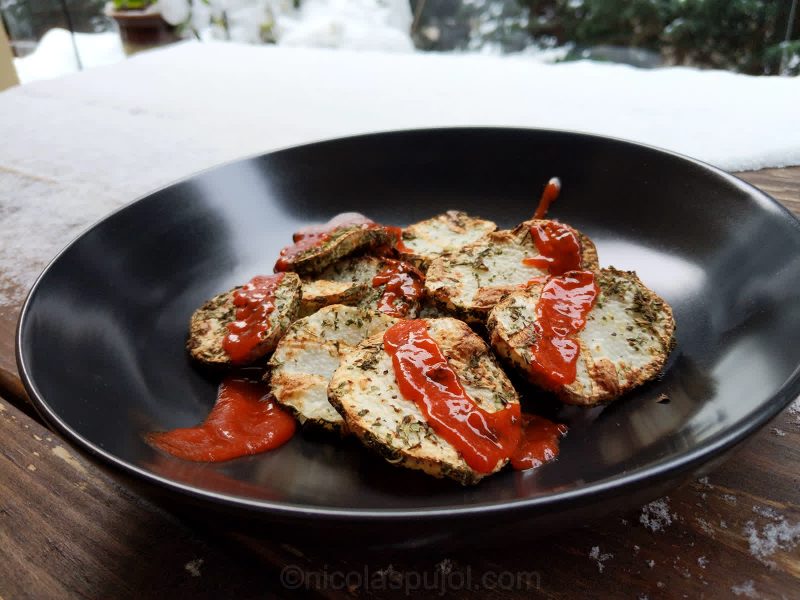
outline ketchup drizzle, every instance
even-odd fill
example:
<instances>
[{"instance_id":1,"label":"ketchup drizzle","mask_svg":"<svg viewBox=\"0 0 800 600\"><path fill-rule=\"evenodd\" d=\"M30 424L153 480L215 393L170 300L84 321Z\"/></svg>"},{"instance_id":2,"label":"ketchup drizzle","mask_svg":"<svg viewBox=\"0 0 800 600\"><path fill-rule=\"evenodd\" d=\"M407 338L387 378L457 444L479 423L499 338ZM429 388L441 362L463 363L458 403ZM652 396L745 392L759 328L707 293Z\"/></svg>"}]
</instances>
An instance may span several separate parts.
<instances>
[{"instance_id":1,"label":"ketchup drizzle","mask_svg":"<svg viewBox=\"0 0 800 600\"><path fill-rule=\"evenodd\" d=\"M560 276L551 277L543 288L536 309L536 320L532 326L536 333L536 339L531 348L532 356L530 367L543 387L553 387L570 384L576 379L577 361L580 345L573 337L584 328L588 314L595 304L599 292L593 272L587 271L573 271Z\"/></svg>"},{"instance_id":2,"label":"ketchup drizzle","mask_svg":"<svg viewBox=\"0 0 800 600\"><path fill-rule=\"evenodd\" d=\"M417 405L433 430L456 448L470 467L480 473L491 473L499 462L510 459L515 469L523 470L537 467L559 455L558 439L567 433L567 427L533 415L522 415L518 404L510 404L505 408L492 413L483 409L468 395L436 343L429 334L424 320L405 320L393 325L384 334L384 348L392 358L394 374L402 395Z\"/></svg>"},{"instance_id":3,"label":"ketchup drizzle","mask_svg":"<svg viewBox=\"0 0 800 600\"><path fill-rule=\"evenodd\" d=\"M510 404L507 408L491 413L478 406L468 395L436 343L429 334L424 320L399 321L384 333L384 348L392 358L395 376L402 395L417 405L434 431L454 446L471 468L480 473L491 473L500 461L508 458L520 439L520 409L518 404Z\"/></svg>"},{"instance_id":4,"label":"ketchup drizzle","mask_svg":"<svg viewBox=\"0 0 800 600\"><path fill-rule=\"evenodd\" d=\"M389 231L396 240L395 246L394 246L397 251L403 253L412 253L413 251L404 244L402 236L402 228L395 226L384 226L385 229Z\"/></svg>"},{"instance_id":5,"label":"ketchup drizzle","mask_svg":"<svg viewBox=\"0 0 800 600\"><path fill-rule=\"evenodd\" d=\"M544 219L548 211L550 206L559 196L561 188L561 183L559 178L553 177L547 183L543 191L533 217L535 219Z\"/></svg>"},{"instance_id":6,"label":"ketchup drizzle","mask_svg":"<svg viewBox=\"0 0 800 600\"><path fill-rule=\"evenodd\" d=\"M408 313L410 305L420 300L422 296L425 277L417 268L406 262L386 258L384 268L375 275L372 280L372 287L385 286L378 304L378 310L386 314L397 317L405 317ZM399 306L398 301L403 301Z\"/></svg>"},{"instance_id":7,"label":"ketchup drizzle","mask_svg":"<svg viewBox=\"0 0 800 600\"><path fill-rule=\"evenodd\" d=\"M233 303L236 308L235 316L236 320L227 324L228 333L223 340L222 347L234 363L243 364L256 358L255 351L262 342L270 324L269 317L275 308L275 293L284 276L283 272L273 275L266 276L260 275L255 277L234 293Z\"/></svg>"}]
</instances>

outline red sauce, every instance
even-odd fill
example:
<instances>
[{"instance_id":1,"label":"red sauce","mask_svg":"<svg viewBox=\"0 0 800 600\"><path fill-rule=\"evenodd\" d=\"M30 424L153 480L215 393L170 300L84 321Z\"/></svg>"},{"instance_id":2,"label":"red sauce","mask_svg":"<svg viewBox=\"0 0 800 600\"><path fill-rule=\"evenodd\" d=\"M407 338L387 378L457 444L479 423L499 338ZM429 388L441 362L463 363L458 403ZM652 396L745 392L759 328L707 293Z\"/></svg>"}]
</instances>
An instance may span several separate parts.
<instances>
[{"instance_id":1,"label":"red sauce","mask_svg":"<svg viewBox=\"0 0 800 600\"><path fill-rule=\"evenodd\" d=\"M571 384L575 379L579 344L573 336L583 329L586 323L586 318L596 301L598 290L593 273L589 271L573 271L560 276L551 277L544 286L536 308L536 321L533 326L536 330L537 336L532 348L532 358L530 366L536 373L543 387Z\"/></svg>"},{"instance_id":2,"label":"red sauce","mask_svg":"<svg viewBox=\"0 0 800 600\"><path fill-rule=\"evenodd\" d=\"M392 358L395 376L402 395L417 405L434 431L455 447L470 467L480 473L488 473L494 470L499 462L509 457L519 441L520 433L519 421L521 415L519 405L513 403L508 408L491 413L480 408L468 395L436 343L429 334L424 320L408 320L397 323L384 333L384 347Z\"/></svg>"},{"instance_id":3,"label":"red sauce","mask_svg":"<svg viewBox=\"0 0 800 600\"><path fill-rule=\"evenodd\" d=\"M581 265L581 249L580 244L573 230L567 226L556 221L546 221L542 223L537 223L530 228L530 232L540 256L526 258L522 261L524 265L531 266L548 271L552 275L560 275L568 271L580 269Z\"/></svg>"},{"instance_id":4,"label":"red sauce","mask_svg":"<svg viewBox=\"0 0 800 600\"><path fill-rule=\"evenodd\" d=\"M554 177L549 180L544 189L538 205L533 217L535 219L544 219L552 202L558 198L561 188L560 178Z\"/></svg>"},{"instance_id":5,"label":"red sauce","mask_svg":"<svg viewBox=\"0 0 800 600\"><path fill-rule=\"evenodd\" d=\"M394 237L396 241L394 246L397 251L404 253L410 253L413 251L403 243L402 234L402 228L395 226L383 226Z\"/></svg>"},{"instance_id":6,"label":"red sauce","mask_svg":"<svg viewBox=\"0 0 800 600\"><path fill-rule=\"evenodd\" d=\"M421 299L424 287L424 276L417 268L410 264L402 261L387 259L385 267L375 275L372 282L374 288L385 284L385 287L378 304L378 310L391 316L402 317L407 315L409 308L409 302L413 303ZM398 300L405 300L402 304L398 306Z\"/></svg>"},{"instance_id":7,"label":"red sauce","mask_svg":"<svg viewBox=\"0 0 800 600\"><path fill-rule=\"evenodd\" d=\"M535 285L542 284L546 283L550 276L538 276L529 280L525 283L518 286L522 288L527 288Z\"/></svg>"},{"instance_id":8,"label":"red sauce","mask_svg":"<svg viewBox=\"0 0 800 600\"><path fill-rule=\"evenodd\" d=\"M514 469L521 470L536 468L547 462L555 459L559 452L559 440L565 436L568 430L566 425L556 423L536 415L524 414L522 418L520 442L511 456L511 464Z\"/></svg>"},{"instance_id":9,"label":"red sauce","mask_svg":"<svg viewBox=\"0 0 800 600\"><path fill-rule=\"evenodd\" d=\"M218 462L277 448L289 440L295 431L295 420L274 402L266 384L232 377L224 380L219 387L217 401L210 414L202 424L196 427L176 429L168 432L149 433L146 438L151 445L181 459L204 462Z\"/></svg>"},{"instance_id":10,"label":"red sauce","mask_svg":"<svg viewBox=\"0 0 800 600\"><path fill-rule=\"evenodd\" d=\"M280 256L275 265L275 271L280 272L290 270L294 259L305 252L324 243L336 229L354 226L361 226L365 228L380 227L376 223L360 213L351 212L338 214L325 224L307 226L293 234L293 245L283 248L280 252Z\"/></svg>"},{"instance_id":11,"label":"red sauce","mask_svg":"<svg viewBox=\"0 0 800 600\"><path fill-rule=\"evenodd\" d=\"M234 363L242 364L258 358L255 351L262 342L269 327L269 316L274 310L275 292L283 277L283 272L274 275L254 277L251 281L235 292L233 302L236 309L236 321L227 324L228 333L223 341L223 348Z\"/></svg>"}]
</instances>

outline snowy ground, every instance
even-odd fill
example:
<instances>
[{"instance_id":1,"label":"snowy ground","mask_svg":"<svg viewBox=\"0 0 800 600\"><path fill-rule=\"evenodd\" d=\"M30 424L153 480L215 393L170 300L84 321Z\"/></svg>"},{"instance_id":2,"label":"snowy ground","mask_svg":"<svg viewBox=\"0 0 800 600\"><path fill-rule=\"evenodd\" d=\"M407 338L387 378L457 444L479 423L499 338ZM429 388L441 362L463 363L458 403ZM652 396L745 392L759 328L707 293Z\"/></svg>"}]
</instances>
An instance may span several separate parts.
<instances>
[{"instance_id":1,"label":"snowy ground","mask_svg":"<svg viewBox=\"0 0 800 600\"><path fill-rule=\"evenodd\" d=\"M410 34L413 18L408 0L304 0L298 10L290 0L160 0L146 12L159 11L168 22L181 28L185 35L207 41L231 41L253 44L263 43L265 37L284 47L343 49L349 50L412 53L415 49ZM45 35L32 55L14 60L22 84L77 72L79 68L75 55L76 46L84 70L121 61L125 58L118 35L112 32L93 34L77 33L74 42L65 29L53 29ZM542 49L531 47L518 54L530 60L553 63L566 54L569 48ZM489 43L476 50L475 54L499 54L498 49ZM227 23L226 29L219 25L220 21ZM223 6L225 19L220 19Z\"/></svg>"},{"instance_id":2,"label":"snowy ground","mask_svg":"<svg viewBox=\"0 0 800 600\"><path fill-rule=\"evenodd\" d=\"M409 2L405 0L304 0L299 10L288 0L159 0L159 4L149 8L147 12L159 11L167 21L204 40L225 40L256 44L268 37L280 46L326 48L394 52L414 52L414 47L409 33L413 19ZM122 61L125 57L118 35L113 32L94 34L77 33L73 42L68 31L56 28L45 34L33 55L15 60L15 65L22 83L51 78L80 71L76 51L84 70ZM225 28L219 26L223 8Z\"/></svg>"},{"instance_id":3,"label":"snowy ground","mask_svg":"<svg viewBox=\"0 0 800 600\"><path fill-rule=\"evenodd\" d=\"M77 72L79 69L71 34L66 29L54 28L46 33L33 53L25 57L15 59L14 64L20 80L23 84L38 80L49 79ZM75 42L84 70L120 62L125 56L119 36L115 31L95 34L79 33L75 34Z\"/></svg>"}]
</instances>

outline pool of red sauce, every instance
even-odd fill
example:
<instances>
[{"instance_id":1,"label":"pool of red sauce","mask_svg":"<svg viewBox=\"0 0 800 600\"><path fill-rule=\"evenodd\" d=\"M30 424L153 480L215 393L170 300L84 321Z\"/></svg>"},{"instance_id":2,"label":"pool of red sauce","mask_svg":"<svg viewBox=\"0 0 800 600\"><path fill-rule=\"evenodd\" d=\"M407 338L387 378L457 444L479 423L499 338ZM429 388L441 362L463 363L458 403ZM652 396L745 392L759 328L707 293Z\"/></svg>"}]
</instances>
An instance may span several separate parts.
<instances>
[{"instance_id":1,"label":"pool of red sauce","mask_svg":"<svg viewBox=\"0 0 800 600\"><path fill-rule=\"evenodd\" d=\"M572 271L563 275L551 277L543 287L536 309L536 320L533 326L537 332L536 340L531 346L532 356L530 366L537 374L544 388L570 384L575 380L578 354L580 347L574 336L584 328L588 314L595 304L599 291L592 271Z\"/></svg>"},{"instance_id":2,"label":"pool of red sauce","mask_svg":"<svg viewBox=\"0 0 800 600\"><path fill-rule=\"evenodd\" d=\"M511 404L507 408L492 412L485 411L469 396L438 346L429 334L424 320L406 320L393 325L384 333L384 348L392 359L395 376L402 395L417 405L433 430L457 450L471 468L480 473L491 473L498 463L507 459L515 459L514 468L526 469L538 466L544 462L540 457L550 461L558 455L558 439L552 440L549 432L557 425L541 417L524 420L518 404Z\"/></svg>"},{"instance_id":3,"label":"pool of red sauce","mask_svg":"<svg viewBox=\"0 0 800 600\"><path fill-rule=\"evenodd\" d=\"M294 418L280 408L273 399L266 384L229 376L220 384L216 404L204 422L196 427L175 429L167 432L157 432L148 434L145 439L153 446L181 459L202 462L217 462L274 449L284 444L293 436L296 427Z\"/></svg>"},{"instance_id":4,"label":"pool of red sauce","mask_svg":"<svg viewBox=\"0 0 800 600\"><path fill-rule=\"evenodd\" d=\"M250 361L258 357L253 354L262 342L270 324L269 317L275 308L275 293L284 275L283 273L265 276L261 275L255 277L234 293L233 302L236 308L235 315L236 320L227 325L228 333L223 340L222 347L233 363L242 364Z\"/></svg>"},{"instance_id":5,"label":"pool of red sauce","mask_svg":"<svg viewBox=\"0 0 800 600\"><path fill-rule=\"evenodd\" d=\"M378 303L378 310L388 315L402 318L407 315L410 305L421 300L424 290L425 277L415 266L403 261L386 259L385 267L372 278L372 287L385 286ZM398 305L398 300L404 300L402 304Z\"/></svg>"}]
</instances>

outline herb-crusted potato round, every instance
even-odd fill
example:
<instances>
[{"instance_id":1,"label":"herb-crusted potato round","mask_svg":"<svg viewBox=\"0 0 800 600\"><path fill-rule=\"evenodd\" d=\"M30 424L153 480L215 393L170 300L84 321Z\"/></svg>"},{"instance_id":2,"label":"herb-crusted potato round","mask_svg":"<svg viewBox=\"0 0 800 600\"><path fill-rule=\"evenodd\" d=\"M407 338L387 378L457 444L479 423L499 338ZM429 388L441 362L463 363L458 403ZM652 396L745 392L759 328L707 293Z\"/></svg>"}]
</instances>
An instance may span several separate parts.
<instances>
[{"instance_id":1,"label":"herb-crusted potato round","mask_svg":"<svg viewBox=\"0 0 800 600\"><path fill-rule=\"evenodd\" d=\"M328 401L328 384L342 357L351 352L362 341L371 335L380 334L394 323L396 319L374 311L349 306L334 305L323 308L310 316L295 321L281 340L269 362L272 393L280 404L290 410L301 423L309 422L330 430L343 431L345 422Z\"/></svg>"},{"instance_id":2,"label":"herb-crusted potato round","mask_svg":"<svg viewBox=\"0 0 800 600\"><path fill-rule=\"evenodd\" d=\"M372 280L384 265L384 259L372 256L356 256L342 259L330 265L319 273L304 279L303 284L303 295L300 312L300 316L306 316L325 306L334 304L374 306L380 295L380 290L373 289Z\"/></svg>"},{"instance_id":3,"label":"herb-crusted potato round","mask_svg":"<svg viewBox=\"0 0 800 600\"><path fill-rule=\"evenodd\" d=\"M190 322L190 331L186 346L191 357L207 365L218 366L232 365L232 361L223 347L223 341L229 332L227 326L236 320L236 308L234 304L234 293L243 286L239 286L217 295L205 303L193 313ZM301 284L299 277L293 273L285 273L275 291L274 310L269 315L269 326L253 354L252 364L272 352L292 321L296 318L300 306Z\"/></svg>"},{"instance_id":4,"label":"herb-crusted potato round","mask_svg":"<svg viewBox=\"0 0 800 600\"><path fill-rule=\"evenodd\" d=\"M428 319L437 318L446 318L452 316L435 303L431 298L426 296L422 304L418 313L418 318Z\"/></svg>"},{"instance_id":5,"label":"herb-crusted potato round","mask_svg":"<svg viewBox=\"0 0 800 600\"><path fill-rule=\"evenodd\" d=\"M432 260L445 253L455 251L468 244L475 242L487 234L496 230L497 226L494 222L471 216L462 211L451 210L435 217L410 225L402 230L402 243L409 251L400 251L400 258L426 270Z\"/></svg>"},{"instance_id":6,"label":"herb-crusted potato round","mask_svg":"<svg viewBox=\"0 0 800 600\"><path fill-rule=\"evenodd\" d=\"M353 351L344 356L329 385L328 396L331 403L344 418L348 428L369 448L377 452L393 464L423 471L435 477L448 477L464 484L474 484L487 474L473 470L452 445L434 432L415 403L403 397L397 384L391 357L384 349L383 332L365 340ZM468 394L480 407L489 412L495 412L519 401L516 391L484 341L463 322L452 318L424 319L430 335L437 344ZM507 461L498 461L495 472L503 467Z\"/></svg>"},{"instance_id":7,"label":"herb-crusted potato round","mask_svg":"<svg viewBox=\"0 0 800 600\"><path fill-rule=\"evenodd\" d=\"M385 259L373 256L357 256L343 259L331 265L317 275L318 279L329 281L358 284L371 288L374 276L385 266Z\"/></svg>"},{"instance_id":8,"label":"herb-crusted potato round","mask_svg":"<svg viewBox=\"0 0 800 600\"><path fill-rule=\"evenodd\" d=\"M303 274L318 273L339 260L352 254L372 248L388 245L394 245L396 241L395 235L387 228L372 224L359 224L340 227L332 231L321 243L295 255L282 256L279 260L280 268L276 266L277 270L292 271Z\"/></svg>"},{"instance_id":9,"label":"herb-crusted potato round","mask_svg":"<svg viewBox=\"0 0 800 600\"><path fill-rule=\"evenodd\" d=\"M371 285L362 283L342 281L335 281L320 279L302 281L302 294L299 317L304 317L314 313L323 307L336 304L349 305L357 304L371 291Z\"/></svg>"},{"instance_id":10,"label":"herb-crusted potato round","mask_svg":"<svg viewBox=\"0 0 800 600\"><path fill-rule=\"evenodd\" d=\"M507 295L523 287L531 280L548 274L544 269L523 265L523 259L540 256L529 229L545 220L530 220L522 223L514 229L491 232L476 242L465 246L457 251L443 255L433 260L426 274L426 291L443 310L471 323L483 323L490 310ZM594 244L586 235L566 226L574 233L580 245L581 257L581 268L593 270L598 268L598 258Z\"/></svg>"},{"instance_id":11,"label":"herb-crusted potato round","mask_svg":"<svg viewBox=\"0 0 800 600\"><path fill-rule=\"evenodd\" d=\"M608 268L597 272L595 281L599 289L596 303L587 316L585 327L574 337L580 344L576 378L573 383L553 387L531 368L531 349L536 333L533 325L536 320L536 310L544 284L534 284L529 289L512 293L492 310L487 323L491 336L491 343L500 356L525 375L535 384L551 390L565 403L588 406L611 401L633 388L657 376L663 367L672 348L675 325L670 306L640 281L635 273Z\"/></svg>"},{"instance_id":12,"label":"herb-crusted potato round","mask_svg":"<svg viewBox=\"0 0 800 600\"><path fill-rule=\"evenodd\" d=\"M371 256L357 256L341 260L327 268L318 275L319 280L331 282L331 289L335 285L347 284L357 288L351 292L354 296L359 293L358 300L352 303L364 308L377 309L381 297L385 289L385 285L373 285L374 277L396 261L384 258ZM399 305L409 317L416 316L422 300L405 297L398 299Z\"/></svg>"}]
</instances>

